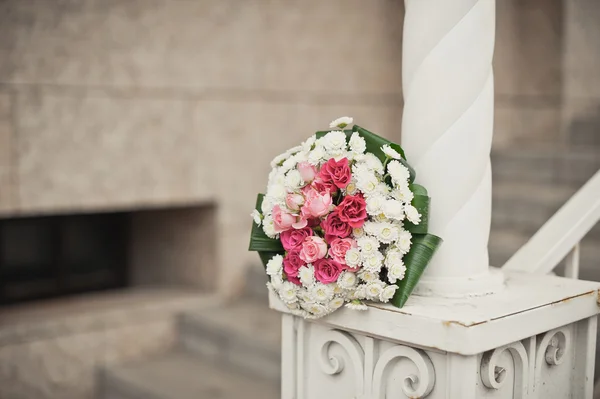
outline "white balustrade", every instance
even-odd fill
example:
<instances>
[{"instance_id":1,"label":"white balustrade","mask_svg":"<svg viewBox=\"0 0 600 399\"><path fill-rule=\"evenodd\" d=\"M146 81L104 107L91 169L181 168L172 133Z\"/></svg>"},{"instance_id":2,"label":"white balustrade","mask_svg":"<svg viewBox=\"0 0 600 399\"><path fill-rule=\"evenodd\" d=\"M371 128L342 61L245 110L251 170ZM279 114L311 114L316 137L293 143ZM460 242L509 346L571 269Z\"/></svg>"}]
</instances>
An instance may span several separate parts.
<instances>
[{"instance_id":1,"label":"white balustrade","mask_svg":"<svg viewBox=\"0 0 600 399\"><path fill-rule=\"evenodd\" d=\"M369 399L402 398L456 399L563 398L591 399L593 394L594 361L600 284L578 280L579 241L600 218L600 172L508 262L501 273L489 269L487 251L490 217L490 190L489 157L493 120L493 84L491 64L494 36L494 0L407 0L404 39L403 78L406 99L403 126L403 145L417 172L417 180L428 188L432 197L431 231L446 240L426 272L416 292L401 310L386 304L368 304L368 311L360 312L343 308L321 319L307 320L291 315L287 307L274 295L270 295L270 307L282 313L282 399L320 399L343 398ZM547 275L567 254L567 278Z\"/></svg>"}]
</instances>

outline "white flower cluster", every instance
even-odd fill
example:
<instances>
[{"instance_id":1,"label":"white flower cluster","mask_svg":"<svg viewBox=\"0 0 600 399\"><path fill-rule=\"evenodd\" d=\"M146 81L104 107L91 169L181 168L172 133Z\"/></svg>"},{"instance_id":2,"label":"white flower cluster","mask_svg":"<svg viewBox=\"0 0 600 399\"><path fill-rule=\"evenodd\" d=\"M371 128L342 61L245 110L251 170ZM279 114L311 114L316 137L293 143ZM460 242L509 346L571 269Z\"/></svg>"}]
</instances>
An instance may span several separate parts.
<instances>
[{"instance_id":1,"label":"white flower cluster","mask_svg":"<svg viewBox=\"0 0 600 399\"><path fill-rule=\"evenodd\" d=\"M319 138L315 134L304 142L273 159L266 192L260 212L255 210L251 216L269 238L284 240L282 232L311 228L310 236L328 247L318 260L310 259L297 268L298 254L305 260L314 255L311 250L315 240L271 258L265 269L270 278L267 285L287 306L293 313L308 318L316 318L329 314L345 304L348 308L360 310L366 309L363 301L387 302L394 296L398 282L404 278L406 269L402 257L410 251L412 235L402 226L405 220L418 225L422 216L411 204L413 193L410 188L410 172L402 163L402 158L398 151L385 144L381 149L385 157L384 163L376 155L366 152L366 141L357 131L347 135L342 129L352 124L352 118L344 117L332 122L330 126L333 130ZM352 228L350 234L339 238L343 243L333 242L323 226L346 196L360 196L365 212L359 227ZM334 188L331 193L310 194L318 191L320 168L332 160L340 163L346 157L351 177L343 188ZM322 276L336 272L334 281L327 280ZM346 253L340 258L339 253L342 249ZM323 267L323 261L329 262Z\"/></svg>"}]
</instances>

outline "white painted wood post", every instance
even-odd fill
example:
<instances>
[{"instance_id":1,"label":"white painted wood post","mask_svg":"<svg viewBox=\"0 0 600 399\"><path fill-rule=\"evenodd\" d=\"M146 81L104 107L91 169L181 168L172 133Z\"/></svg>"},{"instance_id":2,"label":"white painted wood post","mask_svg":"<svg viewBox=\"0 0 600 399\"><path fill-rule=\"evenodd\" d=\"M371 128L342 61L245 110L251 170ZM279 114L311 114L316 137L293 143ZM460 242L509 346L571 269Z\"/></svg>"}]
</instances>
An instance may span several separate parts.
<instances>
[{"instance_id":1,"label":"white painted wood post","mask_svg":"<svg viewBox=\"0 0 600 399\"><path fill-rule=\"evenodd\" d=\"M432 199L430 222L430 231L444 239L444 243L428 267L415 293L423 295L458 296L489 293L499 290L503 284L500 273L490 273L487 247L491 220L491 170L489 157L493 134L494 88L492 65L495 35L495 0L406 0L403 46L403 71L404 110L402 128L402 144L411 163L417 172L417 182L427 187Z\"/></svg>"}]
</instances>

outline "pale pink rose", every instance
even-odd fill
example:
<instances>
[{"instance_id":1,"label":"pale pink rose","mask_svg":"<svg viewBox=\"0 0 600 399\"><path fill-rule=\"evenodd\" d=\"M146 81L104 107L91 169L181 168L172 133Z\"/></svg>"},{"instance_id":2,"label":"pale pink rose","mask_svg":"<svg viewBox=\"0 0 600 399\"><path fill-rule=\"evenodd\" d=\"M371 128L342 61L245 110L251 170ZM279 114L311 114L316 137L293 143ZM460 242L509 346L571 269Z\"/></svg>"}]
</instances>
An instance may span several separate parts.
<instances>
[{"instance_id":1,"label":"pale pink rose","mask_svg":"<svg viewBox=\"0 0 600 399\"><path fill-rule=\"evenodd\" d=\"M305 201L303 195L295 193L288 193L286 197L286 204L288 208L294 211L298 211Z\"/></svg>"},{"instance_id":2,"label":"pale pink rose","mask_svg":"<svg viewBox=\"0 0 600 399\"><path fill-rule=\"evenodd\" d=\"M298 164L297 168L304 182L309 183L313 181L317 173L317 169L312 165L308 162L304 161L299 163Z\"/></svg>"},{"instance_id":3,"label":"pale pink rose","mask_svg":"<svg viewBox=\"0 0 600 399\"><path fill-rule=\"evenodd\" d=\"M355 240L350 238L334 238L330 243L329 256L335 261L343 265L346 265L345 259L346 253L349 249L358 247Z\"/></svg>"},{"instance_id":4,"label":"pale pink rose","mask_svg":"<svg viewBox=\"0 0 600 399\"><path fill-rule=\"evenodd\" d=\"M305 190L305 202L302 208L302 214L305 218L316 217L321 217L325 215L329 212L332 207L332 200L331 196L328 192L320 193L313 188L308 188L310 189Z\"/></svg>"},{"instance_id":5,"label":"pale pink rose","mask_svg":"<svg viewBox=\"0 0 600 399\"><path fill-rule=\"evenodd\" d=\"M293 228L296 229L302 229L308 225L308 220L302 215L294 215L296 219L296 220L292 225Z\"/></svg>"},{"instance_id":6,"label":"pale pink rose","mask_svg":"<svg viewBox=\"0 0 600 399\"><path fill-rule=\"evenodd\" d=\"M315 236L309 236L303 241L299 256L304 261L307 263L312 263L319 259L324 258L327 253L327 245L323 239L319 237Z\"/></svg>"},{"instance_id":7,"label":"pale pink rose","mask_svg":"<svg viewBox=\"0 0 600 399\"><path fill-rule=\"evenodd\" d=\"M275 231L277 234L290 229L294 225L292 224L296 223L297 217L293 215L282 210L279 205L274 205L272 214L274 223Z\"/></svg>"}]
</instances>

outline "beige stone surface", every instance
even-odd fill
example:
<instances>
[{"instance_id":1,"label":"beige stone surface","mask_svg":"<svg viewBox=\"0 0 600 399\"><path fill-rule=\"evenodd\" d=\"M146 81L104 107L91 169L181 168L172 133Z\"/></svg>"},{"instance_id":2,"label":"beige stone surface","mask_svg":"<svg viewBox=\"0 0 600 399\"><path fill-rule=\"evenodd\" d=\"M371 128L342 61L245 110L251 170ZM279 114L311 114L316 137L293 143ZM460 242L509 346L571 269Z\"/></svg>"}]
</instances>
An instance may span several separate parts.
<instances>
[{"instance_id":1,"label":"beige stone surface","mask_svg":"<svg viewBox=\"0 0 600 399\"><path fill-rule=\"evenodd\" d=\"M18 96L18 143L17 147L20 209L24 212L42 210L111 208L188 203L202 203L210 198L210 181L205 164L210 155L203 143L203 137L208 131L201 129L196 134L191 131L190 106L180 100L56 95L35 91L21 91Z\"/></svg>"},{"instance_id":2,"label":"beige stone surface","mask_svg":"<svg viewBox=\"0 0 600 399\"><path fill-rule=\"evenodd\" d=\"M97 373L100 367L141 358L165 351L174 344L176 337L175 316L182 310L198 309L215 303L214 298L194 296L183 292L159 290L126 291L119 294L96 294L69 301L65 299L41 305L22 305L12 310L2 312L0 330L0 398L86 399L94 398Z\"/></svg>"},{"instance_id":3,"label":"beige stone surface","mask_svg":"<svg viewBox=\"0 0 600 399\"><path fill-rule=\"evenodd\" d=\"M12 122L12 97L9 92L0 90L0 214L13 211L16 205L15 198L16 182L14 178L13 152L14 132Z\"/></svg>"},{"instance_id":4,"label":"beige stone surface","mask_svg":"<svg viewBox=\"0 0 600 399\"><path fill-rule=\"evenodd\" d=\"M370 92L386 93L399 91L401 79L400 70L402 3L383 0L365 2L361 0L310 1L250 0L245 1L225 0L182 1L177 0L119 1L86 0L57 4L44 0L12 0L3 3L4 12L0 14L0 36L7 39L5 44L0 46L0 81L17 83L162 87L189 89L212 88L333 91L345 93Z\"/></svg>"}]
</instances>

